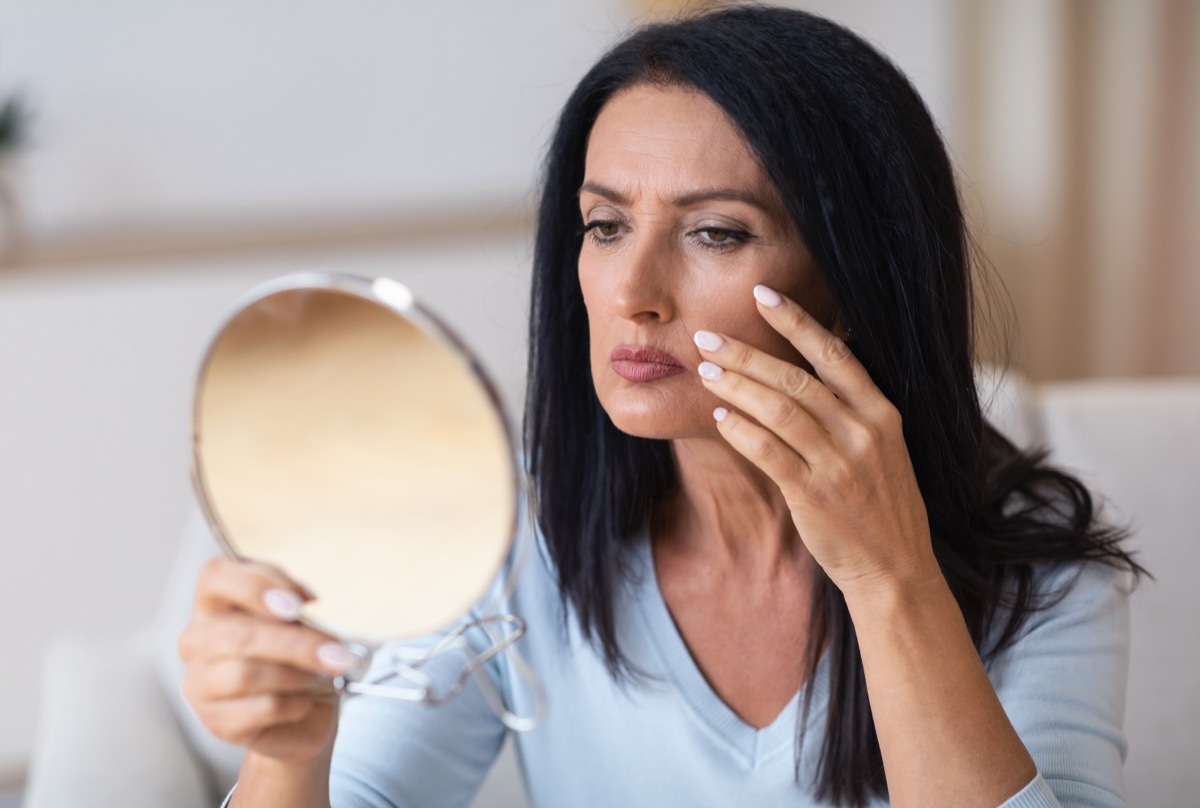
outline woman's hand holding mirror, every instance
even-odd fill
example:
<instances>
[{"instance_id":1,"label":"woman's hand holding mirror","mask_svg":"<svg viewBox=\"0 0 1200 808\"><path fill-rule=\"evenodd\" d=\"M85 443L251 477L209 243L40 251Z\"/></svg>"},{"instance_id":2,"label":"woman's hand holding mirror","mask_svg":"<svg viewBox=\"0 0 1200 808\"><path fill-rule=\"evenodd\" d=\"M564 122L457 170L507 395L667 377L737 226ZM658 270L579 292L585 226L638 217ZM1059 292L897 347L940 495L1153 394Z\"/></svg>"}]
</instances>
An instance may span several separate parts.
<instances>
[{"instance_id":1,"label":"woman's hand holding mirror","mask_svg":"<svg viewBox=\"0 0 1200 808\"><path fill-rule=\"evenodd\" d=\"M186 666L182 692L203 724L217 737L267 757L304 763L328 753L336 732L337 698L331 678L344 672L355 660L351 653L329 635L298 622L302 603L312 599L305 589L276 568L264 564L222 557L210 561L199 578L191 620L179 640L179 652Z\"/></svg>"}]
</instances>

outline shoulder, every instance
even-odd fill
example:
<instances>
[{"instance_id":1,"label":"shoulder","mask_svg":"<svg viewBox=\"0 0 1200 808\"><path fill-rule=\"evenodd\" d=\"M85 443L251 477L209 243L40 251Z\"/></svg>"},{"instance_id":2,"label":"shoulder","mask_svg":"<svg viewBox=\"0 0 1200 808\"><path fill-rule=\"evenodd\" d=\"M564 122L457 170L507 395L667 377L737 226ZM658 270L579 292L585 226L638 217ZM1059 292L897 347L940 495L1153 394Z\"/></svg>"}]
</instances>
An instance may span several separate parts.
<instances>
[{"instance_id":1,"label":"shoulder","mask_svg":"<svg viewBox=\"0 0 1200 808\"><path fill-rule=\"evenodd\" d=\"M1116 654L1127 655L1129 636L1129 599L1135 580L1129 571L1094 561L1079 561L1050 565L1040 565L1034 569L1032 579L1033 592L1032 608L1012 642L989 659L989 670L1001 677L1014 666L1027 667L1022 661L1058 654L1097 652L1105 648ZM994 622L993 631L998 633L1007 616L1003 608Z\"/></svg>"},{"instance_id":2,"label":"shoulder","mask_svg":"<svg viewBox=\"0 0 1200 808\"><path fill-rule=\"evenodd\" d=\"M1123 732L1130 638L1128 602L1133 580L1129 572L1089 560L1036 569L1034 578L1040 605L1026 620L1015 640L988 662L988 674L1010 720L1050 786L1065 804L1120 805L1123 788L1122 766L1128 749Z\"/></svg>"},{"instance_id":3,"label":"shoulder","mask_svg":"<svg viewBox=\"0 0 1200 808\"><path fill-rule=\"evenodd\" d=\"M1034 607L1014 645L1019 646L1037 642L1047 635L1061 637L1094 634L1109 636L1128 634L1128 601L1134 585L1134 576L1128 570L1097 561L1077 561L1036 567L1033 576L1035 594Z\"/></svg>"}]
</instances>

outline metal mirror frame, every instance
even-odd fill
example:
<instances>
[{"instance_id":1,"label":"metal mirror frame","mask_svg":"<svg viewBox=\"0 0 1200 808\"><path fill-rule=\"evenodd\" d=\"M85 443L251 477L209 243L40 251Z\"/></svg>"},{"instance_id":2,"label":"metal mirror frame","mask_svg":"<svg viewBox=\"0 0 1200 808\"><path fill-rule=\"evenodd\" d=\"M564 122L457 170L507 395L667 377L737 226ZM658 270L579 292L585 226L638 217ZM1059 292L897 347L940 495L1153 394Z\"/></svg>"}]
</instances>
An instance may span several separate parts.
<instances>
[{"instance_id":1,"label":"metal mirror frame","mask_svg":"<svg viewBox=\"0 0 1200 808\"><path fill-rule=\"evenodd\" d=\"M429 648L369 642L336 632L358 655L362 663L334 682L343 694L383 696L437 706L452 700L464 690L467 679L474 675L489 705L504 724L515 731L526 731L540 724L545 712L545 694L539 680L513 645L527 631L524 619L512 614L490 614L460 623ZM190 476L203 514L223 551L234 558L247 559L238 551L204 481L199 415L206 375L221 335L248 307L279 293L320 289L348 295L379 306L403 318L463 362L497 416L508 453L507 463L513 496L513 520L508 532L506 549L492 578L505 574L500 600L513 592L529 549L517 542L523 495L528 497L529 485L519 472L508 412L495 384L467 345L433 313L419 304L407 285L383 276L372 278L337 272L303 272L279 277L258 285L234 301L229 315L220 323L201 360L192 397ZM507 654L519 677L531 688L535 707L531 715L522 716L512 713L484 670L484 663L501 654ZM431 660L456 650L467 657L455 682L439 691L433 678L421 669ZM386 645L390 646L390 672L371 681L363 681L370 657ZM471 645L467 635L473 629L479 629L490 643L482 650ZM488 601L491 588L486 588L473 603L473 608ZM322 631L330 631L319 623L303 616L300 622ZM400 684L384 683L399 678Z\"/></svg>"}]
</instances>

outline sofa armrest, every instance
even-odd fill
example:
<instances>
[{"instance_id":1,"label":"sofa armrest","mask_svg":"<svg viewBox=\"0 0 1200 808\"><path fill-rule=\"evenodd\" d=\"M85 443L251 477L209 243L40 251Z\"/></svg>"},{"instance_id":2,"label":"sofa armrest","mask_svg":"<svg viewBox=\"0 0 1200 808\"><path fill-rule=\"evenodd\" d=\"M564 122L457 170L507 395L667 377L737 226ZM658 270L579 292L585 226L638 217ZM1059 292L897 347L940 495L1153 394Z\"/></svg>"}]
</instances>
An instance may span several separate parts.
<instances>
[{"instance_id":1,"label":"sofa armrest","mask_svg":"<svg viewBox=\"0 0 1200 808\"><path fill-rule=\"evenodd\" d=\"M1038 397L1042 429L1053 449L1052 462L1075 472L1106 504L1109 518L1134 530L1129 546L1156 579L1143 581L1132 597L1132 643L1125 731L1130 745L1125 776L1130 806L1194 805L1200 788L1200 770L1195 761L1200 742L1200 642L1195 627L1200 608L1200 554L1195 502L1200 488L1200 379L1062 381L1042 386Z\"/></svg>"},{"instance_id":2,"label":"sofa armrest","mask_svg":"<svg viewBox=\"0 0 1200 808\"><path fill-rule=\"evenodd\" d=\"M210 808L219 803L204 765L197 759L182 732L156 674L149 637L135 634L106 643L75 638L57 641L46 657L40 718L31 765L25 808L76 808L81 805L119 805L125 808Z\"/></svg>"},{"instance_id":3,"label":"sofa armrest","mask_svg":"<svg viewBox=\"0 0 1200 808\"><path fill-rule=\"evenodd\" d=\"M1034 414L1034 393L1027 379L1018 372L994 365L976 366L975 377L982 408L986 419L1004 436L1021 449L1031 449L1045 440L1037 425Z\"/></svg>"}]
</instances>

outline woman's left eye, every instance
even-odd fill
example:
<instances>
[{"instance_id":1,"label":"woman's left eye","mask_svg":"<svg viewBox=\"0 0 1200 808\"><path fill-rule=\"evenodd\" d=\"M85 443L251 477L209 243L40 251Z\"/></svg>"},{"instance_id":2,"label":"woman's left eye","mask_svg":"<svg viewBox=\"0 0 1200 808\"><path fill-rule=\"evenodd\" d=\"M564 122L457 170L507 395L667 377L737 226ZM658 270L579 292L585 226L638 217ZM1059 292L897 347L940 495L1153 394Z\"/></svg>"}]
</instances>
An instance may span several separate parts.
<instances>
[{"instance_id":1,"label":"woman's left eye","mask_svg":"<svg viewBox=\"0 0 1200 808\"><path fill-rule=\"evenodd\" d=\"M724 249L748 240L751 236L746 232L727 228L705 227L692 231L693 238L702 246L713 249Z\"/></svg>"}]
</instances>

